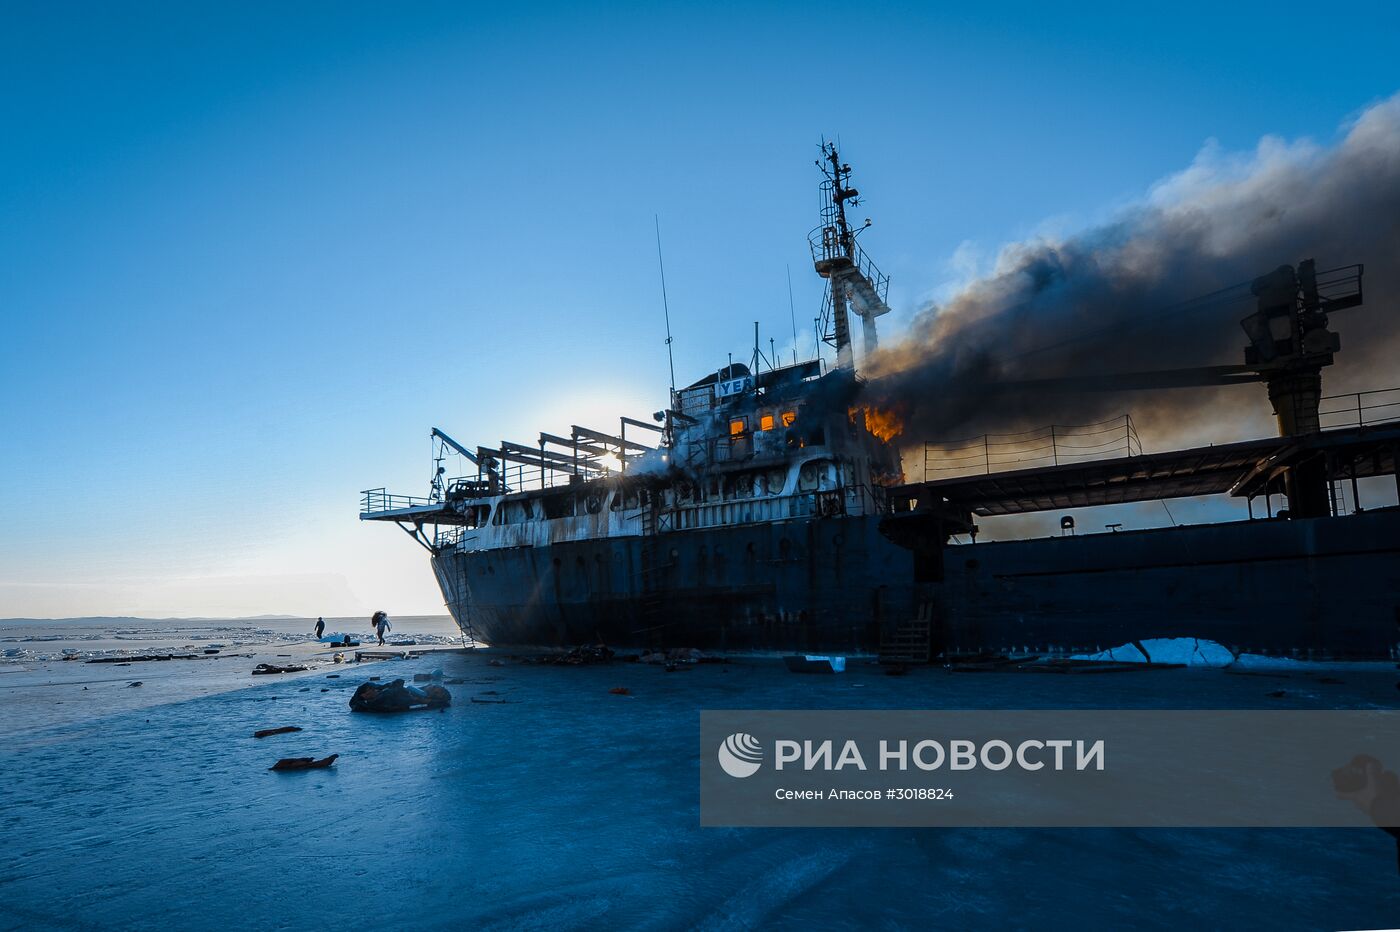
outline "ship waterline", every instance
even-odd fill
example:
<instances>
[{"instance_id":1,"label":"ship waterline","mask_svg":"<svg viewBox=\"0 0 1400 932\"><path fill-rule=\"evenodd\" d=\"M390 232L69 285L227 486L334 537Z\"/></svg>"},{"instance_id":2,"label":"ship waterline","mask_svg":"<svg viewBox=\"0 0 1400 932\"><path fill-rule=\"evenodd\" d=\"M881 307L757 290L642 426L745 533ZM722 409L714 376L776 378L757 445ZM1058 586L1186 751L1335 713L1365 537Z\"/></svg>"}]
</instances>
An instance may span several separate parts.
<instances>
[{"instance_id":1,"label":"ship waterline","mask_svg":"<svg viewBox=\"0 0 1400 932\"><path fill-rule=\"evenodd\" d=\"M909 615L914 600L911 554L879 533L879 516L850 516L752 524L664 534L654 541L638 536L562 542L543 547L444 551L433 558L433 567L450 609L464 631L493 646L554 648L597 642L624 647L679 647L746 652L799 650L875 653L884 627Z\"/></svg>"}]
</instances>

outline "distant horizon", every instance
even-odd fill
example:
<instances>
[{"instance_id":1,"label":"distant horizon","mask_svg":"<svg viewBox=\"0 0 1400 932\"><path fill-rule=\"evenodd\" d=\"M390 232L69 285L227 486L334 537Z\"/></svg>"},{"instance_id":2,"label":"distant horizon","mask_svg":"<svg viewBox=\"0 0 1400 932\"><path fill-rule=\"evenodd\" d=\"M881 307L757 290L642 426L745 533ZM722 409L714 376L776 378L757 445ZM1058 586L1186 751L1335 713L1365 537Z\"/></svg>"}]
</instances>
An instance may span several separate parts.
<instances>
[{"instance_id":1,"label":"distant horizon","mask_svg":"<svg viewBox=\"0 0 1400 932\"><path fill-rule=\"evenodd\" d=\"M261 614L242 616L152 616L128 615L89 615L50 617L17 616L13 617L0 617L0 624L11 622L126 621L212 621L313 620L317 618L338 619L355 619L363 617L368 621L369 615L345 614L309 615ZM390 613L392 618L408 619L415 618L452 618L448 611L437 613Z\"/></svg>"}]
</instances>

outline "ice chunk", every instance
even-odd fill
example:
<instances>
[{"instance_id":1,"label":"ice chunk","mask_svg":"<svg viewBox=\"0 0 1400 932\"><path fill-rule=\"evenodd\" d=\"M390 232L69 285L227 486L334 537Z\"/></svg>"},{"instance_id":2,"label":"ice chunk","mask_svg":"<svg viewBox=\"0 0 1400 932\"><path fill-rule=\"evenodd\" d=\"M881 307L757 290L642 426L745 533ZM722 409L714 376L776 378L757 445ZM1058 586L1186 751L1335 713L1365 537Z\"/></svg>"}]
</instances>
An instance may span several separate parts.
<instances>
[{"instance_id":1,"label":"ice chunk","mask_svg":"<svg viewBox=\"0 0 1400 932\"><path fill-rule=\"evenodd\" d=\"M1126 644L1096 653L1076 655L1071 659L1138 663L1145 662L1207 667L1225 667L1236 661L1233 653L1226 647L1212 640L1182 637L1150 639Z\"/></svg>"},{"instance_id":2,"label":"ice chunk","mask_svg":"<svg viewBox=\"0 0 1400 932\"><path fill-rule=\"evenodd\" d=\"M1147 662L1148 658L1132 643L1090 654L1073 655L1070 659L1075 660L1106 661L1131 662L1136 663Z\"/></svg>"}]
</instances>

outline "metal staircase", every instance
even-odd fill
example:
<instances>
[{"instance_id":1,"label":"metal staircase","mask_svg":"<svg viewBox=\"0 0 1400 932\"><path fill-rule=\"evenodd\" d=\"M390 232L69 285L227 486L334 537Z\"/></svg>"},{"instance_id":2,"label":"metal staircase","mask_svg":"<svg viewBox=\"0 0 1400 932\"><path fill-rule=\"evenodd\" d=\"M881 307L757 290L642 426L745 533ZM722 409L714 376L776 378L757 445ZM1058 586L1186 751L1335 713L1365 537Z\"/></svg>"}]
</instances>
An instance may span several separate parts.
<instances>
[{"instance_id":1,"label":"metal staircase","mask_svg":"<svg viewBox=\"0 0 1400 932\"><path fill-rule=\"evenodd\" d=\"M932 630L936 607L932 601L921 602L917 617L899 622L893 630L885 632L882 637L877 661L882 665L905 664L926 664L932 661Z\"/></svg>"},{"instance_id":2,"label":"metal staircase","mask_svg":"<svg viewBox=\"0 0 1400 932\"><path fill-rule=\"evenodd\" d=\"M878 317L891 312L887 303L889 279L873 262L849 233L845 238L848 242L843 246L843 237L835 226L822 226L808 234L815 269L823 277L843 284L854 311L863 317Z\"/></svg>"},{"instance_id":3,"label":"metal staircase","mask_svg":"<svg viewBox=\"0 0 1400 932\"><path fill-rule=\"evenodd\" d=\"M826 264L830 272L822 273L831 280L824 301L822 327L823 341L838 348L849 341L849 333L843 335L838 328L842 325L838 315L846 313L848 308L860 317L862 324L863 348L867 354L876 349L878 342L875 319L890 312L886 299L889 279L871 264L857 245L853 248L869 265L869 269L864 271L844 257ZM820 268L822 264L819 259L816 264Z\"/></svg>"}]
</instances>

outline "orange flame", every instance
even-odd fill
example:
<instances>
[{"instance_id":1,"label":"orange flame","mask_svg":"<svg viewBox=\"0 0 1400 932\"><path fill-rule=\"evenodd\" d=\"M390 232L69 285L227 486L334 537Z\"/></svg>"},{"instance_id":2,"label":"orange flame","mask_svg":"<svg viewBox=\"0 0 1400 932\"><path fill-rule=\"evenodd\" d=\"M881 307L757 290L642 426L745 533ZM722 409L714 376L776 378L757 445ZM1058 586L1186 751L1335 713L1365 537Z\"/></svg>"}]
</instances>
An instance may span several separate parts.
<instances>
[{"instance_id":1,"label":"orange flame","mask_svg":"<svg viewBox=\"0 0 1400 932\"><path fill-rule=\"evenodd\" d=\"M904 424L902 419L895 410L876 408L868 405L853 409L849 412L853 421L857 415L862 413L866 430L884 442L890 442L903 433Z\"/></svg>"}]
</instances>

